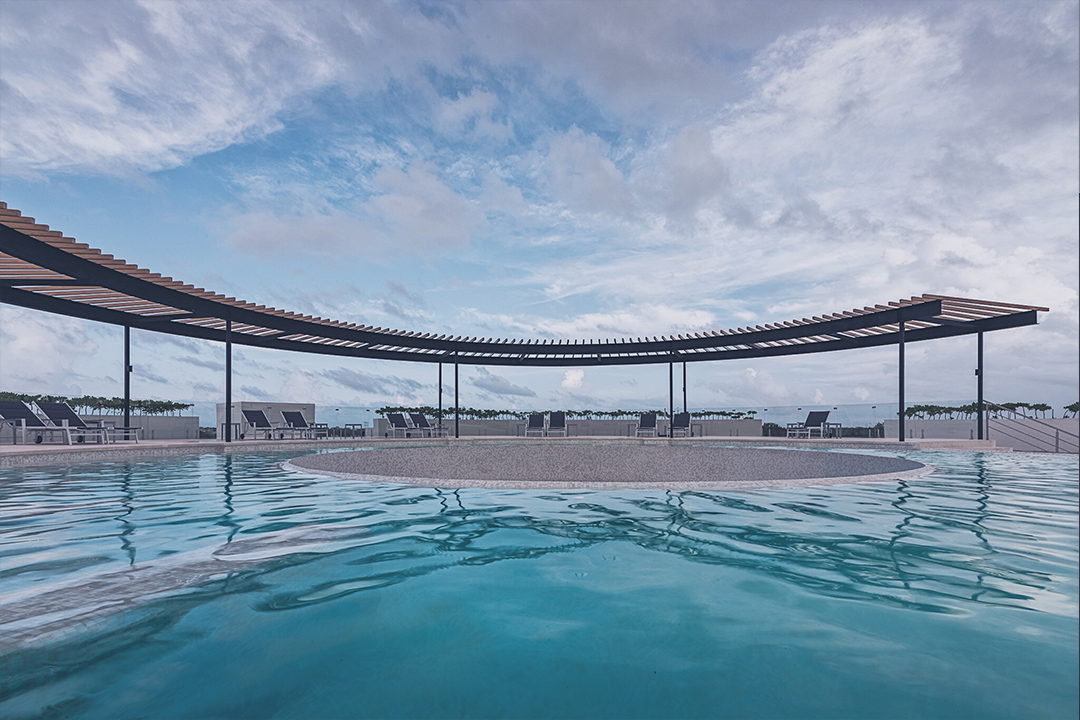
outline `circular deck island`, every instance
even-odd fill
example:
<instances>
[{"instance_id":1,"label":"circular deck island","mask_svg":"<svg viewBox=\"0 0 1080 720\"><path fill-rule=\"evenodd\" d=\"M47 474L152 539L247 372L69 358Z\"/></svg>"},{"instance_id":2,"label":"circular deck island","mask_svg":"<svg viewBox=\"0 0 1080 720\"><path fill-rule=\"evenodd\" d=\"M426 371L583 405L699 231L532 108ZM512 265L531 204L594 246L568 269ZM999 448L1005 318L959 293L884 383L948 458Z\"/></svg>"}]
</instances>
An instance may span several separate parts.
<instances>
[{"instance_id":1,"label":"circular deck island","mask_svg":"<svg viewBox=\"0 0 1080 720\"><path fill-rule=\"evenodd\" d=\"M287 461L286 467L304 472L376 482L392 482L441 487L659 489L689 490L831 484L919 477L932 471L929 465L900 458L835 452L636 442L512 442L450 443L423 446L405 445L304 456Z\"/></svg>"}]
</instances>

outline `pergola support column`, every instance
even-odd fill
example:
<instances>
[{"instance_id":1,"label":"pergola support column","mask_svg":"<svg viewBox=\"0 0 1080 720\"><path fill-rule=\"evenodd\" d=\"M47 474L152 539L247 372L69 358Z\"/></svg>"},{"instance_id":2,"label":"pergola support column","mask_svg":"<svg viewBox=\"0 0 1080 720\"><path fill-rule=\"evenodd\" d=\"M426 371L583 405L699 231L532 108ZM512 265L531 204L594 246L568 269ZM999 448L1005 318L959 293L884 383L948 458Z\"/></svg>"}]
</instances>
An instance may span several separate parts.
<instances>
[{"instance_id":1,"label":"pergola support column","mask_svg":"<svg viewBox=\"0 0 1080 720\"><path fill-rule=\"evenodd\" d=\"M124 383L123 426L127 428L131 427L130 416L130 377L132 369L130 354L130 325L124 325Z\"/></svg>"},{"instance_id":2,"label":"pergola support column","mask_svg":"<svg viewBox=\"0 0 1080 720\"><path fill-rule=\"evenodd\" d=\"M225 421L224 438L225 442L232 442L232 354L231 321L227 319L225 333Z\"/></svg>"},{"instance_id":3,"label":"pergola support column","mask_svg":"<svg viewBox=\"0 0 1080 720\"><path fill-rule=\"evenodd\" d=\"M669 437L673 439L674 397L673 363L673 361L669 361Z\"/></svg>"},{"instance_id":4,"label":"pergola support column","mask_svg":"<svg viewBox=\"0 0 1080 720\"><path fill-rule=\"evenodd\" d=\"M459 366L456 355L455 357L454 370L454 379L455 393L454 402L455 438L459 438L460 434L459 419L460 421L459 393Z\"/></svg>"},{"instance_id":5,"label":"pergola support column","mask_svg":"<svg viewBox=\"0 0 1080 720\"><path fill-rule=\"evenodd\" d=\"M977 381L977 439L984 440L984 413L985 409L984 404L984 333L980 331L977 335L977 367L976 371Z\"/></svg>"},{"instance_id":6,"label":"pergola support column","mask_svg":"<svg viewBox=\"0 0 1080 720\"><path fill-rule=\"evenodd\" d=\"M899 369L898 406L899 408L898 415L899 442L905 442L906 429L905 428L906 409L905 404L905 324L903 320L899 320L898 345L899 350L898 365Z\"/></svg>"},{"instance_id":7,"label":"pergola support column","mask_svg":"<svg viewBox=\"0 0 1080 720\"><path fill-rule=\"evenodd\" d=\"M683 393L683 411L684 413L688 412L687 405L687 364L685 359L682 364L683 376L683 383L682 387Z\"/></svg>"},{"instance_id":8,"label":"pergola support column","mask_svg":"<svg viewBox=\"0 0 1080 720\"><path fill-rule=\"evenodd\" d=\"M438 417L437 422L439 428L442 428L443 414L443 362L438 362Z\"/></svg>"}]
</instances>

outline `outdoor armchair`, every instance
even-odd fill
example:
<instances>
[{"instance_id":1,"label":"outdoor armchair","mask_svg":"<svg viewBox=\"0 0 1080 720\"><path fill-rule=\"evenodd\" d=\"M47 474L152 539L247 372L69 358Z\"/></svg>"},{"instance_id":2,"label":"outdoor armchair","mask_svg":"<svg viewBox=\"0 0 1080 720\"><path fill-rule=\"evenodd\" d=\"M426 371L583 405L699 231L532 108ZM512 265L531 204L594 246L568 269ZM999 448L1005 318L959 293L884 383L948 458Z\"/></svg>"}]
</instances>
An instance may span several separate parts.
<instances>
[{"instance_id":1,"label":"outdoor armchair","mask_svg":"<svg viewBox=\"0 0 1080 720\"><path fill-rule=\"evenodd\" d=\"M676 413L672 419L672 437L688 437L692 436L691 421L691 414L687 412L685 413Z\"/></svg>"},{"instance_id":2,"label":"outdoor armchair","mask_svg":"<svg viewBox=\"0 0 1080 720\"><path fill-rule=\"evenodd\" d=\"M641 413L635 433L636 437L644 437L648 436L657 437L657 413Z\"/></svg>"},{"instance_id":3,"label":"outdoor armchair","mask_svg":"<svg viewBox=\"0 0 1080 720\"><path fill-rule=\"evenodd\" d=\"M525 432L525 437L534 436L544 437L545 433L545 416L542 412L529 414Z\"/></svg>"}]
</instances>

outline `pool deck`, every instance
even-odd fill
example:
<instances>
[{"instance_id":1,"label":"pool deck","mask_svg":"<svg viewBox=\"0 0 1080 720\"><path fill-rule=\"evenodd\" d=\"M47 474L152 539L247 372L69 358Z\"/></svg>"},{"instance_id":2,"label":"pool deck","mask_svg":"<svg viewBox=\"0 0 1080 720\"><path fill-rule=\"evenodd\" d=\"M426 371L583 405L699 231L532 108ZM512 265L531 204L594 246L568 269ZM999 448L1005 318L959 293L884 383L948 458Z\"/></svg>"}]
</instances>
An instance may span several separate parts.
<instances>
[{"instance_id":1,"label":"pool deck","mask_svg":"<svg viewBox=\"0 0 1080 720\"><path fill-rule=\"evenodd\" d=\"M534 443L626 443L655 444L722 443L827 449L898 450L939 450L1012 452L1011 448L997 446L994 440L967 440L911 439L904 442L888 439L847 438L841 439L794 439L770 437L632 438L622 437L586 436L563 438L526 438L511 436L470 436L461 438L413 439L372 438L368 439L276 440L269 441L247 440L228 443L215 440L145 440L138 443L129 442L110 444L80 444L0 445L0 468L64 464L143 457L160 457L199 453L242 453L295 450L298 454L309 451L366 447L441 446L456 443L475 443L512 441Z\"/></svg>"}]
</instances>

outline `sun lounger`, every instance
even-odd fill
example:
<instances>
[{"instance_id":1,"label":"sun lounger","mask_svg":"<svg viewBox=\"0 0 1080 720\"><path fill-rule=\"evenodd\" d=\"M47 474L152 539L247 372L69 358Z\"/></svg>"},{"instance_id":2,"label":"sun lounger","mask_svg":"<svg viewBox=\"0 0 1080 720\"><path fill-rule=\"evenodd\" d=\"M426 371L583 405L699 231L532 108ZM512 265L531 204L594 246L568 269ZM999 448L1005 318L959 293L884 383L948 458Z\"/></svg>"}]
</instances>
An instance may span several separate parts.
<instances>
[{"instance_id":1,"label":"sun lounger","mask_svg":"<svg viewBox=\"0 0 1080 720\"><path fill-rule=\"evenodd\" d=\"M676 413L672 420L672 437L688 437L692 436L691 421L691 413Z\"/></svg>"},{"instance_id":2,"label":"sun lounger","mask_svg":"<svg viewBox=\"0 0 1080 720\"><path fill-rule=\"evenodd\" d=\"M820 438L833 437L838 438L842 436L842 423L827 423L829 411L811 411L808 415L806 421L801 423L787 423L787 438L811 438L815 432Z\"/></svg>"},{"instance_id":3,"label":"sun lounger","mask_svg":"<svg viewBox=\"0 0 1080 720\"><path fill-rule=\"evenodd\" d=\"M26 444L27 432L28 428L34 435L36 443L42 443L45 434L53 435L59 432L64 439L65 444L72 445L72 428L49 426L40 419L27 404L21 401L0 401L0 422L12 425L13 430L21 433L22 444Z\"/></svg>"},{"instance_id":4,"label":"sun lounger","mask_svg":"<svg viewBox=\"0 0 1080 720\"><path fill-rule=\"evenodd\" d=\"M386 418L389 423L392 437L411 437L414 432L418 432L406 419L403 413L387 413Z\"/></svg>"},{"instance_id":5,"label":"sun lounger","mask_svg":"<svg viewBox=\"0 0 1080 720\"><path fill-rule=\"evenodd\" d=\"M298 411L282 411L284 423L283 429L291 431L290 437L295 438L297 432L303 438L312 438L314 435L314 427L308 423L302 412Z\"/></svg>"},{"instance_id":6,"label":"sun lounger","mask_svg":"<svg viewBox=\"0 0 1080 720\"><path fill-rule=\"evenodd\" d=\"M254 437L257 439L260 432L263 432L267 440L273 439L274 433L277 428L271 423L262 410L245 410L242 411L247 429L254 431ZM246 435L246 431L241 434L240 439L244 439Z\"/></svg>"},{"instance_id":7,"label":"sun lounger","mask_svg":"<svg viewBox=\"0 0 1080 720\"><path fill-rule=\"evenodd\" d=\"M547 434L550 437L558 435L565 437L567 436L566 413L561 411L551 412L549 419Z\"/></svg>"},{"instance_id":8,"label":"sun lounger","mask_svg":"<svg viewBox=\"0 0 1080 720\"><path fill-rule=\"evenodd\" d=\"M97 438L98 443L109 443L109 429L102 426L91 427L65 402L49 402L39 401L35 404L46 416L51 424L58 427L67 427L72 429L72 434L76 442L83 443L88 436Z\"/></svg>"},{"instance_id":9,"label":"sun lounger","mask_svg":"<svg viewBox=\"0 0 1080 720\"><path fill-rule=\"evenodd\" d=\"M421 432L422 436L427 437L445 437L447 433L447 429L440 426L433 426L428 419L423 413L410 413L409 416L415 429Z\"/></svg>"},{"instance_id":10,"label":"sun lounger","mask_svg":"<svg viewBox=\"0 0 1080 720\"><path fill-rule=\"evenodd\" d=\"M636 431L636 437L645 437L649 436L653 437L657 436L657 413L643 413L640 416Z\"/></svg>"},{"instance_id":11,"label":"sun lounger","mask_svg":"<svg viewBox=\"0 0 1080 720\"><path fill-rule=\"evenodd\" d=\"M525 437L536 436L543 437L545 434L545 415L541 413L533 413L529 415L525 431Z\"/></svg>"}]
</instances>

